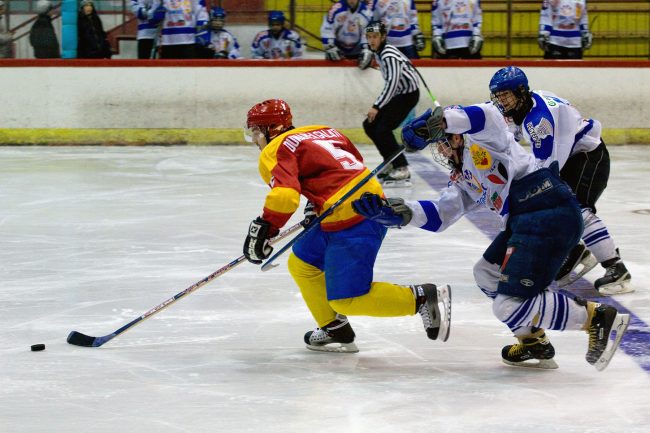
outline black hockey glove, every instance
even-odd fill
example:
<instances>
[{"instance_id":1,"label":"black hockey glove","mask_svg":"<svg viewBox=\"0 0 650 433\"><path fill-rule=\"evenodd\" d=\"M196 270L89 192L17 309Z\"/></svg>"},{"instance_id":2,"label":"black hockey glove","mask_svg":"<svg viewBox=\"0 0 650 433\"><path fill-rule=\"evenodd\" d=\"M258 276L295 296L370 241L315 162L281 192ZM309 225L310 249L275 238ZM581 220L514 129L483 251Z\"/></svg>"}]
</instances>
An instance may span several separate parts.
<instances>
[{"instance_id":1,"label":"black hockey glove","mask_svg":"<svg viewBox=\"0 0 650 433\"><path fill-rule=\"evenodd\" d=\"M317 217L318 216L315 210L315 206L314 205L311 201L307 201L303 213L304 211L304 218L301 224L304 228L307 228Z\"/></svg>"},{"instance_id":2,"label":"black hockey glove","mask_svg":"<svg viewBox=\"0 0 650 433\"><path fill-rule=\"evenodd\" d=\"M369 219L388 227L401 227L407 225L411 220L413 215L411 209L405 204L403 199L399 198L392 198L382 199L379 195L366 192L359 199L352 202L352 206L355 212Z\"/></svg>"},{"instance_id":3,"label":"black hockey glove","mask_svg":"<svg viewBox=\"0 0 650 433\"><path fill-rule=\"evenodd\" d=\"M270 233L272 229L270 223L260 217L259 217L251 222L248 233L243 248L243 253L247 260L255 264L261 264L263 260L269 257L274 249L269 244Z\"/></svg>"}]
</instances>

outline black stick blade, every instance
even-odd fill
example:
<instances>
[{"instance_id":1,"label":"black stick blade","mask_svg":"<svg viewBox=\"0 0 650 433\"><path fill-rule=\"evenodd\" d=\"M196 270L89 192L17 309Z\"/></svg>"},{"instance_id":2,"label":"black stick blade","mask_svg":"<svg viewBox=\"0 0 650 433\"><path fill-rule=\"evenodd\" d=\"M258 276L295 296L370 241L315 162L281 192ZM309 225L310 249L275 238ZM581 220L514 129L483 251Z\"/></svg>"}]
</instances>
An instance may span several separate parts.
<instances>
[{"instance_id":1,"label":"black stick blade","mask_svg":"<svg viewBox=\"0 0 650 433\"><path fill-rule=\"evenodd\" d=\"M71 331L67 338L67 342L73 345L85 347L95 347L94 343L97 338L80 333L76 331Z\"/></svg>"}]
</instances>

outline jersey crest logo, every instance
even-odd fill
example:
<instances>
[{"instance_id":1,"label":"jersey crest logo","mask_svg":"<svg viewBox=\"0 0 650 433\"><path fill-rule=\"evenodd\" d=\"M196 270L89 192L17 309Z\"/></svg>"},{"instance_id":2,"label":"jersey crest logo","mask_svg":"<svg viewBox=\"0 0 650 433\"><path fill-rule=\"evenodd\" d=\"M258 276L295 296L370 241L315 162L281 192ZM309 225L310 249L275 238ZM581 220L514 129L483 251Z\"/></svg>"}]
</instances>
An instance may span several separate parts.
<instances>
[{"instance_id":1,"label":"jersey crest logo","mask_svg":"<svg viewBox=\"0 0 650 433\"><path fill-rule=\"evenodd\" d=\"M471 145L470 149L470 153L476 168L484 170L492 166L492 157L488 151L484 148L475 143Z\"/></svg>"},{"instance_id":2,"label":"jersey crest logo","mask_svg":"<svg viewBox=\"0 0 650 433\"><path fill-rule=\"evenodd\" d=\"M532 143L536 148L540 148L542 145L542 140L549 136L553 136L553 127L549 120L543 117L538 124L534 126L532 122L528 122L526 125L526 128L531 138Z\"/></svg>"}]
</instances>

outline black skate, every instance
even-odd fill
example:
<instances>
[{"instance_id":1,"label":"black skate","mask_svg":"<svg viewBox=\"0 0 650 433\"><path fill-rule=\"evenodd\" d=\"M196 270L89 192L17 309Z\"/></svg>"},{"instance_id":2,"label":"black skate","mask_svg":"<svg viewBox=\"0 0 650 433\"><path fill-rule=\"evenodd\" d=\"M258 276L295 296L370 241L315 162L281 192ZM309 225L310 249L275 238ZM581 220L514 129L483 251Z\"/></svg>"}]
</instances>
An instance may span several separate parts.
<instances>
[{"instance_id":1,"label":"black skate","mask_svg":"<svg viewBox=\"0 0 650 433\"><path fill-rule=\"evenodd\" d=\"M502 352L502 359L505 364L522 367L546 369L557 369L558 365L553 359L555 352L554 348L545 334L542 328L532 334L518 337L519 343L503 347Z\"/></svg>"},{"instance_id":2,"label":"black skate","mask_svg":"<svg viewBox=\"0 0 650 433\"><path fill-rule=\"evenodd\" d=\"M412 187L410 172L407 165L402 167L393 168L385 174L386 175L379 178L381 183L383 187Z\"/></svg>"},{"instance_id":3,"label":"black skate","mask_svg":"<svg viewBox=\"0 0 650 433\"><path fill-rule=\"evenodd\" d=\"M555 278L559 287L563 287L576 281L592 269L598 264L597 260L587 248L584 242L581 239L580 242L570 251L568 256L566 257Z\"/></svg>"},{"instance_id":4,"label":"black skate","mask_svg":"<svg viewBox=\"0 0 650 433\"><path fill-rule=\"evenodd\" d=\"M428 338L434 340L439 339L444 342L448 340L450 332L451 310L451 288L447 285L439 287L433 284L412 285L411 287L416 298L416 310L421 316Z\"/></svg>"},{"instance_id":5,"label":"black skate","mask_svg":"<svg viewBox=\"0 0 650 433\"><path fill-rule=\"evenodd\" d=\"M338 315L335 320L322 328L317 328L313 331L309 331L304 335L304 340L308 349L316 351L354 353L359 352L358 348L354 342L355 334L345 315Z\"/></svg>"},{"instance_id":6,"label":"black skate","mask_svg":"<svg viewBox=\"0 0 650 433\"><path fill-rule=\"evenodd\" d=\"M617 262L606 268L605 276L600 278L595 281L594 286L599 293L605 295L611 295L628 293L635 291L631 284L631 276L627 269L622 261L618 260Z\"/></svg>"},{"instance_id":7,"label":"black skate","mask_svg":"<svg viewBox=\"0 0 650 433\"><path fill-rule=\"evenodd\" d=\"M615 308L607 305L593 302L587 302L588 320L589 325L586 330L589 335L589 342L586 357L587 362L595 366L597 370L601 371L605 369L611 360L623 337L629 324L629 315L618 313ZM610 340L611 335L615 335L614 339Z\"/></svg>"}]
</instances>

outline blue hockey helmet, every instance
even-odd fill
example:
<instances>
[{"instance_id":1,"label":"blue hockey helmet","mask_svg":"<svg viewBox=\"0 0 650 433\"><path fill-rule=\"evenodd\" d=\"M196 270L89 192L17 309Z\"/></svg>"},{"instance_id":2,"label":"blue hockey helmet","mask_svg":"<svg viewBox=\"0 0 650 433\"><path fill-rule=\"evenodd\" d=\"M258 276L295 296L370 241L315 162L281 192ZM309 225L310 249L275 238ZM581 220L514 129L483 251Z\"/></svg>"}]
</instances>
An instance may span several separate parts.
<instances>
[{"instance_id":1,"label":"blue hockey helmet","mask_svg":"<svg viewBox=\"0 0 650 433\"><path fill-rule=\"evenodd\" d=\"M274 26L272 25L277 24L284 25L285 21L285 17L283 11L273 10L269 12L268 17L268 21L269 27Z\"/></svg>"},{"instance_id":2,"label":"blue hockey helmet","mask_svg":"<svg viewBox=\"0 0 650 433\"><path fill-rule=\"evenodd\" d=\"M210 11L210 18L213 19L221 19L225 20L226 16L226 12L223 8L219 7L212 7Z\"/></svg>"},{"instance_id":3,"label":"blue hockey helmet","mask_svg":"<svg viewBox=\"0 0 650 433\"><path fill-rule=\"evenodd\" d=\"M513 66L509 66L503 68L496 72L490 81L489 86L491 93L495 93L499 91L509 90L513 91L517 90L521 87L526 90L529 90L528 80L524 72L520 68Z\"/></svg>"},{"instance_id":4,"label":"blue hockey helmet","mask_svg":"<svg viewBox=\"0 0 650 433\"><path fill-rule=\"evenodd\" d=\"M531 97L529 87L528 80L525 74L520 68L513 66L509 66L503 68L496 72L490 81L489 87L493 104L506 116L513 117L516 123L524 117L529 108ZM498 99L497 92L511 91L516 101L506 104L509 108L504 108L504 102Z\"/></svg>"}]
</instances>

